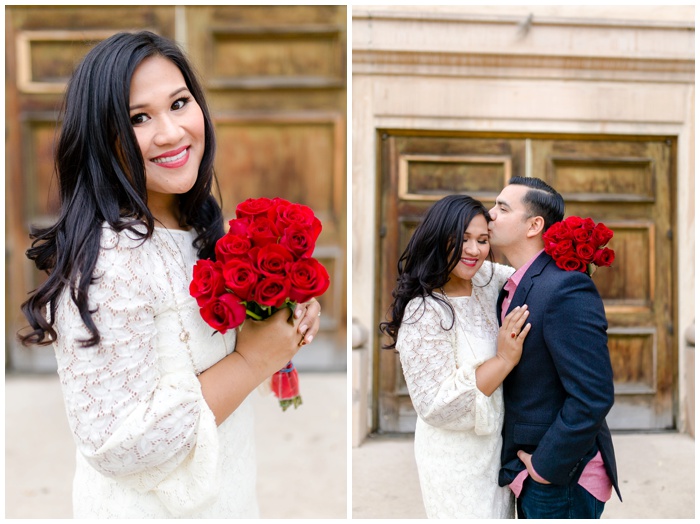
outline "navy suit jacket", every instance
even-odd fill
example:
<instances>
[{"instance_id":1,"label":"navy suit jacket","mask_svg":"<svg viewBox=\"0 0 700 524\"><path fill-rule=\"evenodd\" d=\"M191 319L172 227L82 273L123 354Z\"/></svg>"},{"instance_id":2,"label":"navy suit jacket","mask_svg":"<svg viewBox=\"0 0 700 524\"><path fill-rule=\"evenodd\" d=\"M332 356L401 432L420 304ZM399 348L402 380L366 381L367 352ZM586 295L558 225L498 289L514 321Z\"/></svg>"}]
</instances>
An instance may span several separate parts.
<instances>
[{"instance_id":1,"label":"navy suit jacket","mask_svg":"<svg viewBox=\"0 0 700 524\"><path fill-rule=\"evenodd\" d=\"M565 485L578 480L586 464L600 451L608 474L619 497L615 456L610 432L604 419L614 403L613 375L607 342L607 323L602 300L591 278L586 273L560 270L549 255L542 252L527 270L516 290L508 311L527 303L532 327L525 340L521 360L503 382L505 413L499 486L509 485L525 466L517 456L518 449L532 454L533 466L537 473L553 484ZM499 324L501 316L501 305L506 293L502 291L497 304Z\"/></svg>"}]
</instances>

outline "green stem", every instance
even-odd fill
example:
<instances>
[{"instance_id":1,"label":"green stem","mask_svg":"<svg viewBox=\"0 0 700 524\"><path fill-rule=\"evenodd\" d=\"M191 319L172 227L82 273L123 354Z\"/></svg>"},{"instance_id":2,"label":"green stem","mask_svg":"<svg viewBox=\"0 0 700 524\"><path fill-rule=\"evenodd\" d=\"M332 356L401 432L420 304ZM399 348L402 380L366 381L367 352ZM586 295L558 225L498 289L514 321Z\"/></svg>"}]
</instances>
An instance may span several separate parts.
<instances>
[{"instance_id":1,"label":"green stem","mask_svg":"<svg viewBox=\"0 0 700 524\"><path fill-rule=\"evenodd\" d=\"M256 320L262 320L262 316L258 315L251 311L247 309L246 312L247 316L248 316Z\"/></svg>"}]
</instances>

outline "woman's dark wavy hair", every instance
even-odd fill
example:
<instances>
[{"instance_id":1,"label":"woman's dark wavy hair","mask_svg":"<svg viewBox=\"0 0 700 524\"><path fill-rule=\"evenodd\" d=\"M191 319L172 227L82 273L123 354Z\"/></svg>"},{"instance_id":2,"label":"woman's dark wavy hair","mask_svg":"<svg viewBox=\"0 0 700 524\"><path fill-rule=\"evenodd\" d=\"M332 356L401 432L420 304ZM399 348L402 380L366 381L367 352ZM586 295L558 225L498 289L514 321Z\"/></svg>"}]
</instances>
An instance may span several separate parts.
<instances>
[{"instance_id":1,"label":"woman's dark wavy hair","mask_svg":"<svg viewBox=\"0 0 700 524\"><path fill-rule=\"evenodd\" d=\"M21 307L33 331L19 336L23 344L51 344L58 336L53 326L58 298L66 286L91 336L81 342L85 347L99 343L100 337L88 305L88 287L94 282L93 273L98 257L103 222L117 231L128 230L145 241L153 234L154 218L148 207L145 166L130 119L129 107L130 85L135 70L147 57L162 56L178 67L190 92L202 110L205 127L205 146L195 185L179 198L180 225L193 227L198 234L193 243L199 258L214 258L215 243L224 234L221 208L212 194L212 186L217 183L214 171L215 144L214 129L200 83L180 48L172 41L147 31L135 33L119 33L101 42L88 53L74 72L68 84L61 112L63 119L54 159L60 194L60 212L56 223L46 228L32 227L30 237L34 240L27 254L39 270L48 272L48 278Z\"/></svg>"},{"instance_id":2,"label":"woman's dark wavy hair","mask_svg":"<svg viewBox=\"0 0 700 524\"><path fill-rule=\"evenodd\" d=\"M454 325L454 309L440 294L434 294L434 290L440 289L448 282L450 274L460 261L465 231L474 217L481 215L486 219L487 223L491 220L487 210L480 201L465 195L450 195L440 200L430 207L410 239L406 248L399 259L397 285L392 293L393 301L390 307L388 321L380 323L380 331L391 338L392 342L383 346L386 349L395 349L398 333L401 326L406 306L413 298L430 296L446 304L452 312ZM493 263L493 254L489 250L489 258Z\"/></svg>"}]
</instances>

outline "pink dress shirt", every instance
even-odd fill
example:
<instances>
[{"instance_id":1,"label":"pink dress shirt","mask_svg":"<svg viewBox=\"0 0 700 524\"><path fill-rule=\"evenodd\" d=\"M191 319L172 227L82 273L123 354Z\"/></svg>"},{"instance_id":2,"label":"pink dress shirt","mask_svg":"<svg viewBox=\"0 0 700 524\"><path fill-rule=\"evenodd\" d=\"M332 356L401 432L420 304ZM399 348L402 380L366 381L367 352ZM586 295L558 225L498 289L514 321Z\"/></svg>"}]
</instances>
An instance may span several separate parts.
<instances>
[{"instance_id":1,"label":"pink dress shirt","mask_svg":"<svg viewBox=\"0 0 700 524\"><path fill-rule=\"evenodd\" d=\"M612 483L605 470L604 464L600 451L586 465L579 479L578 483L592 495L601 502L606 502L610 499L612 492ZM501 321L503 322L515 292L522 278L534 261L545 250L541 250L528 262L517 270L507 281L504 288L508 293L502 304ZM510 487L516 497L519 497L524 482L528 475L527 468L519 473L510 485Z\"/></svg>"}]
</instances>

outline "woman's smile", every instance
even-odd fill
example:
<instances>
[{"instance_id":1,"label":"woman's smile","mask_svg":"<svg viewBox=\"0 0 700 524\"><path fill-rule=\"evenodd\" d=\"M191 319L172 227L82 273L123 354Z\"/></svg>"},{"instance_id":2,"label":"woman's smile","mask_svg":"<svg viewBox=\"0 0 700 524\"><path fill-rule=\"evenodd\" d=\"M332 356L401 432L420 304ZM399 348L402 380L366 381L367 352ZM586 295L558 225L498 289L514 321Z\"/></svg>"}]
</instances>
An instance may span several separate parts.
<instances>
[{"instance_id":1,"label":"woman's smile","mask_svg":"<svg viewBox=\"0 0 700 524\"><path fill-rule=\"evenodd\" d=\"M151 161L161 167L170 168L176 168L185 165L189 159L189 152L190 146L184 146L175 150L167 152L157 157L151 159Z\"/></svg>"}]
</instances>

